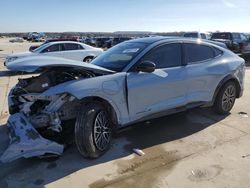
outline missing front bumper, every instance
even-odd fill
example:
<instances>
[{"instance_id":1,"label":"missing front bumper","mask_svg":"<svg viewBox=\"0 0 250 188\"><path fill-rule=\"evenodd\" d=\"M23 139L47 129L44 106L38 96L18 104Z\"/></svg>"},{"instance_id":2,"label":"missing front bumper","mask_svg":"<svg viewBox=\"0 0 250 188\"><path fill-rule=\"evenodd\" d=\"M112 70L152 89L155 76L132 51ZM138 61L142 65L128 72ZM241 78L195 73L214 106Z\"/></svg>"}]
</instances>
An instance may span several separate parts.
<instances>
[{"instance_id":1,"label":"missing front bumper","mask_svg":"<svg viewBox=\"0 0 250 188\"><path fill-rule=\"evenodd\" d=\"M63 153L64 147L63 145L57 143L44 138L40 135L27 119L22 113L15 113L9 117L7 124L9 131L10 140L10 144L3 154L0 158L0 161L4 163L12 161L22 157L26 158L38 156L41 156L45 154L51 154L60 155Z\"/></svg>"}]
</instances>

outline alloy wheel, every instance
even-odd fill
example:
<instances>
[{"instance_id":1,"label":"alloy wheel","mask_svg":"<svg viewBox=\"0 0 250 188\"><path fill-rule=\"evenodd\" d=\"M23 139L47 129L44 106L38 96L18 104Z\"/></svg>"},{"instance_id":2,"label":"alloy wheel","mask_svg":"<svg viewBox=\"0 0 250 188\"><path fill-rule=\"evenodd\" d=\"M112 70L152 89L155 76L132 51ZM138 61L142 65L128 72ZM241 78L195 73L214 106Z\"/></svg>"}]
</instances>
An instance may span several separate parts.
<instances>
[{"instance_id":1,"label":"alloy wheel","mask_svg":"<svg viewBox=\"0 0 250 188\"><path fill-rule=\"evenodd\" d=\"M224 111L229 111L232 107L234 103L236 96L236 90L234 86L233 85L229 85L225 90L225 91L222 98L222 107Z\"/></svg>"},{"instance_id":2,"label":"alloy wheel","mask_svg":"<svg viewBox=\"0 0 250 188\"><path fill-rule=\"evenodd\" d=\"M96 146L99 150L104 151L109 145L111 138L111 129L110 122L109 122L107 113L104 111L100 111L97 115L95 119L94 126L94 141Z\"/></svg>"}]
</instances>

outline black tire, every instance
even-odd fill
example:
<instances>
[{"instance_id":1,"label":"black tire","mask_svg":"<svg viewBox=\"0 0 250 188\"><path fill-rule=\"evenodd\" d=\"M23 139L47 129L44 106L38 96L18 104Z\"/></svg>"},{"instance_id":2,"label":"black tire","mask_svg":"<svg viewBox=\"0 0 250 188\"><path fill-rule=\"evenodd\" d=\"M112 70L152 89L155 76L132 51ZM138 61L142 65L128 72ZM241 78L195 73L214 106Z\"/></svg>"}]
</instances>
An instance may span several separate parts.
<instances>
[{"instance_id":1,"label":"black tire","mask_svg":"<svg viewBox=\"0 0 250 188\"><path fill-rule=\"evenodd\" d=\"M85 105L77 117L75 127L75 142L79 152L83 156L87 158L97 158L104 154L110 147L111 143L112 133L112 125L109 114L108 113L106 109L101 105L94 103L90 104ZM98 119L102 115L106 118L107 122L108 123L102 123L103 127L97 128L100 126L98 126L102 120ZM102 145L103 143L103 147L101 147ZM108 128L103 128L106 127ZM97 133L100 132L102 133ZM99 140L102 139L101 141ZM99 143L102 142L101 144Z\"/></svg>"},{"instance_id":2,"label":"black tire","mask_svg":"<svg viewBox=\"0 0 250 188\"><path fill-rule=\"evenodd\" d=\"M90 63L93 59L95 57L89 56L87 57L85 57L83 61L83 62Z\"/></svg>"},{"instance_id":3,"label":"black tire","mask_svg":"<svg viewBox=\"0 0 250 188\"><path fill-rule=\"evenodd\" d=\"M228 81L230 82L225 83L221 88L219 92L216 97L215 102L212 108L214 112L218 113L219 114L228 114L232 108L235 102L237 90L236 85L233 81Z\"/></svg>"}]
</instances>

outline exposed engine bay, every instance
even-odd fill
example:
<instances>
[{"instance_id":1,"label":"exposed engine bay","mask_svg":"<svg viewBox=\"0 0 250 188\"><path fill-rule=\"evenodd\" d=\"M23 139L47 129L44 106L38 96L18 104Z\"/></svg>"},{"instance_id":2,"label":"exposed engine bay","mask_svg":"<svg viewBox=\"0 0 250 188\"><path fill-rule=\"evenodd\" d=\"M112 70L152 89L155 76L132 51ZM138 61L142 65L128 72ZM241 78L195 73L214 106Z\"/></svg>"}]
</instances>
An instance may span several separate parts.
<instances>
[{"instance_id":1,"label":"exposed engine bay","mask_svg":"<svg viewBox=\"0 0 250 188\"><path fill-rule=\"evenodd\" d=\"M1 157L1 162L9 162L21 157L25 157L42 156L46 154L61 155L64 149L65 141L63 135L74 131L74 126L70 126L72 121L76 118L77 112L80 106L79 100L69 94L65 93L59 95L43 96L39 94L54 86L74 80L91 78L99 75L95 73L77 68L71 67L53 67L43 71L40 75L31 77L30 78L20 79L15 87L9 92L9 111L11 115L7 123L11 138L10 145Z\"/></svg>"}]
</instances>

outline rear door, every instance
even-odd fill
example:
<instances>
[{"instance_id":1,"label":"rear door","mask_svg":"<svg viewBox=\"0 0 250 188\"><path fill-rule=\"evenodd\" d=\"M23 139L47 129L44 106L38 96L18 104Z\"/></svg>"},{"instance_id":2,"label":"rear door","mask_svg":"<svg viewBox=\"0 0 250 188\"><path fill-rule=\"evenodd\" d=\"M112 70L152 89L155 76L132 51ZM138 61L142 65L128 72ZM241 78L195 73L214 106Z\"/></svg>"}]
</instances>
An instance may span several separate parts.
<instances>
[{"instance_id":1,"label":"rear door","mask_svg":"<svg viewBox=\"0 0 250 188\"><path fill-rule=\"evenodd\" d=\"M186 94L187 88L185 84L185 67L182 66L182 47L181 43L173 43L171 44L166 44L156 47L146 54L138 63L145 61L153 61L156 65L156 69L154 72L150 73L132 71L127 73L128 102L129 113L130 115L131 121L153 114L157 113L180 106L186 105Z\"/></svg>"},{"instance_id":2,"label":"rear door","mask_svg":"<svg viewBox=\"0 0 250 188\"><path fill-rule=\"evenodd\" d=\"M221 72L219 68L216 68L216 57L219 57L222 53L221 51L213 47L201 44L193 43L186 43L182 45L184 45L185 57L187 65L186 66L187 75L186 79L187 91L187 103L202 102L208 102L212 100L213 94L218 82L221 78L220 72Z\"/></svg>"},{"instance_id":3,"label":"rear door","mask_svg":"<svg viewBox=\"0 0 250 188\"><path fill-rule=\"evenodd\" d=\"M83 61L85 57L85 52L84 48L80 45L75 43L64 43L63 46L63 54L64 58L69 59L80 61Z\"/></svg>"}]
</instances>

